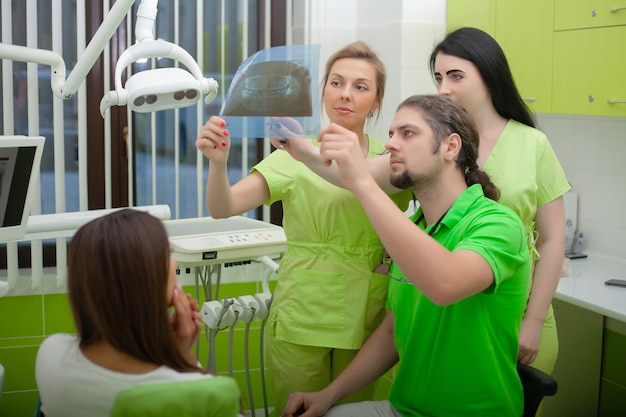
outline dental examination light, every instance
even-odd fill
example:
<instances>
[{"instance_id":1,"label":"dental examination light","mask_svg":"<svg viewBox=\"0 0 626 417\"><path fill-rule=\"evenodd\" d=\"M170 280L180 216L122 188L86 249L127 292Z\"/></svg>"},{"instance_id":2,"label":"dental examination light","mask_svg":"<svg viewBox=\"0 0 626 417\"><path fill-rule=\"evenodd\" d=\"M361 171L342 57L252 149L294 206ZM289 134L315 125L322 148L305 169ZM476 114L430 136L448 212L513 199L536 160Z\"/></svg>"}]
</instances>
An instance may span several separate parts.
<instances>
[{"instance_id":1,"label":"dental examination light","mask_svg":"<svg viewBox=\"0 0 626 417\"><path fill-rule=\"evenodd\" d=\"M216 98L219 84L212 78L203 78L201 70L190 54L177 45L161 40L145 40L130 47L122 53L117 63L115 73L115 90L107 93L102 99L100 105L100 111L103 118L107 108L113 105L128 105L130 109L136 112L148 112L189 106L198 102L202 94L208 94L205 100L206 105ZM128 65L140 59L165 57L174 59L185 65L190 71L179 68L162 68L142 71L132 75L127 81L123 89L121 81L122 73Z\"/></svg>"},{"instance_id":2,"label":"dental examination light","mask_svg":"<svg viewBox=\"0 0 626 417\"><path fill-rule=\"evenodd\" d=\"M132 110L138 112L149 112L172 108L178 108L192 105L198 102L202 94L207 94L205 103L209 103L217 96L218 84L213 78L204 78L199 66L188 52L176 45L162 40L154 40L154 24L157 12L157 0L141 0L137 13L135 32L137 42L122 53L116 66L115 77L115 90L106 94L101 101L100 108L103 118L107 108L113 105L127 105ZM111 8L66 80L66 65L61 55L52 51L15 45L0 43L0 59L9 59L17 61L37 63L51 66L51 87L54 94L63 99L72 98L124 18L137 0L117 0ZM130 76L124 88L121 82L122 71L130 64L141 58L170 58L183 64L188 70L178 67L145 70Z\"/></svg>"}]
</instances>

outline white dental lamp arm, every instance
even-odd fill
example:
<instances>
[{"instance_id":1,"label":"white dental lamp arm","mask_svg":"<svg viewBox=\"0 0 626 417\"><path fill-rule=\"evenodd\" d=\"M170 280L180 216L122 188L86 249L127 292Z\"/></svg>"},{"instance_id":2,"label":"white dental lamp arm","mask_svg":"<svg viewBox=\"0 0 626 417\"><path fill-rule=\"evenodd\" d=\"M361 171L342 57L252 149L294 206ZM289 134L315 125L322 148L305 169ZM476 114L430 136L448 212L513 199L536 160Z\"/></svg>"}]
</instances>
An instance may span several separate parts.
<instances>
[{"instance_id":1,"label":"white dental lamp arm","mask_svg":"<svg viewBox=\"0 0 626 417\"><path fill-rule=\"evenodd\" d=\"M158 0L142 0L137 11L137 18L135 26L135 30L136 42L139 43L147 39L154 40L154 25L157 13L157 6Z\"/></svg>"},{"instance_id":2,"label":"white dental lamp arm","mask_svg":"<svg viewBox=\"0 0 626 417\"><path fill-rule=\"evenodd\" d=\"M75 94L83 80L84 80L109 41L129 11L136 0L117 0L103 20L101 24L74 67L63 86L58 91L52 86L56 95L65 99L69 99ZM147 1L152 1L156 4L157 0L141 0L142 4ZM154 6L154 12L156 16L156 6Z\"/></svg>"},{"instance_id":3,"label":"white dental lamp arm","mask_svg":"<svg viewBox=\"0 0 626 417\"><path fill-rule=\"evenodd\" d=\"M7 44L0 44L0 58L24 62L32 62L50 66L52 71L51 80L51 87L54 94L62 99L70 99L74 95L100 55L108 42L136 0L118 0L114 4L82 54L66 81L66 67L62 56L52 51ZM152 2L156 4L156 0L141 0L148 2Z\"/></svg>"},{"instance_id":4,"label":"white dental lamp arm","mask_svg":"<svg viewBox=\"0 0 626 417\"><path fill-rule=\"evenodd\" d=\"M103 118L107 108L113 105L128 105L133 111L146 112L188 106L198 101L201 94L208 94L204 102L209 103L217 96L218 84L213 78L205 79L198 65L190 54L178 46L164 41L155 41L153 33L158 0L141 0L137 13L136 32L137 42L124 52L117 63L115 81L116 90L106 93L101 101L100 108ZM66 80L66 67L63 59L58 53L46 50L0 43L0 58L26 62L32 62L51 66L51 87L54 94L63 99L70 99L76 92L136 0L117 0L107 14ZM131 63L140 58L153 58L166 57L180 61L190 72L179 69L163 69L140 71L141 76L135 75L133 83L127 83L127 91L121 85L121 76L124 69ZM154 98L153 102L144 101L139 105L127 101L128 97L136 98L141 94L145 97ZM141 92L129 90L131 85Z\"/></svg>"},{"instance_id":5,"label":"white dental lamp arm","mask_svg":"<svg viewBox=\"0 0 626 417\"><path fill-rule=\"evenodd\" d=\"M65 83L65 78L66 68L64 60L58 53L51 51L38 49L15 45L0 43L0 58L23 62L29 62L51 66L51 85L55 95Z\"/></svg>"}]
</instances>

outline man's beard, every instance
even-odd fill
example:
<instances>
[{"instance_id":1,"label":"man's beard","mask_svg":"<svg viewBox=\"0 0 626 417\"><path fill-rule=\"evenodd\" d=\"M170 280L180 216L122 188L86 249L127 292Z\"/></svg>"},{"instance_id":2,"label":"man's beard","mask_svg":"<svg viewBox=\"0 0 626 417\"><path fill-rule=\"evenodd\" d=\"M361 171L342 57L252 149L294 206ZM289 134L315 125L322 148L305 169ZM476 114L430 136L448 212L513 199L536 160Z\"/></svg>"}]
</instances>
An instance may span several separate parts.
<instances>
[{"instance_id":1,"label":"man's beard","mask_svg":"<svg viewBox=\"0 0 626 417\"><path fill-rule=\"evenodd\" d=\"M408 169L398 174L390 174L390 184L399 189L411 189L414 193L426 190L431 187L436 183L440 170L436 168L432 171L425 174L412 174Z\"/></svg>"},{"instance_id":2,"label":"man's beard","mask_svg":"<svg viewBox=\"0 0 626 417\"><path fill-rule=\"evenodd\" d=\"M414 187L415 181L407 170L402 172L402 173L390 176L390 181L391 185L399 189L408 189Z\"/></svg>"}]
</instances>

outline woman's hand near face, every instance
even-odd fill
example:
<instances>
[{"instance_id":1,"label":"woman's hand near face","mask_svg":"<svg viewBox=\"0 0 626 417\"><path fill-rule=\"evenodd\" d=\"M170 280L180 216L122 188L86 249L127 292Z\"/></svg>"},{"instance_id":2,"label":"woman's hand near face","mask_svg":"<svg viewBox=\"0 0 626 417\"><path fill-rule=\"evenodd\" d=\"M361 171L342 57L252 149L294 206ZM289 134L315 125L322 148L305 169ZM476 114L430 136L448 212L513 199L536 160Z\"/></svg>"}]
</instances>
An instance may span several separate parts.
<instances>
[{"instance_id":1,"label":"woman's hand near face","mask_svg":"<svg viewBox=\"0 0 626 417\"><path fill-rule=\"evenodd\" d=\"M212 116L200 129L196 142L196 148L202 152L210 161L215 163L226 164L228 157L231 143L229 131L226 128L226 121L218 116Z\"/></svg>"},{"instance_id":2,"label":"woman's hand near face","mask_svg":"<svg viewBox=\"0 0 626 417\"><path fill-rule=\"evenodd\" d=\"M183 293L181 286L177 283L172 295L172 304L174 308L170 316L170 321L174 334L182 353L186 355L195 344L200 334L202 328L201 315L198 310L198 303L196 299L192 300L189 294Z\"/></svg>"}]
</instances>

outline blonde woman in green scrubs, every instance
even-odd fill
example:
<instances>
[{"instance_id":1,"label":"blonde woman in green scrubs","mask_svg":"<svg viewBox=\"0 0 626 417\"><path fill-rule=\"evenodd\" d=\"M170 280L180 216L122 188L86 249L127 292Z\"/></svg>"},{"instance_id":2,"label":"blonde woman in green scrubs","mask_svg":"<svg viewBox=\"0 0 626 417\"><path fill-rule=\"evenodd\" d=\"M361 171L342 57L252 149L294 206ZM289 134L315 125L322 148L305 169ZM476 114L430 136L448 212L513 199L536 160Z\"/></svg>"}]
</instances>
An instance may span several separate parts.
<instances>
[{"instance_id":1,"label":"blonde woman in green scrubs","mask_svg":"<svg viewBox=\"0 0 626 417\"><path fill-rule=\"evenodd\" d=\"M384 252L381 242L356 198L348 191L330 184L284 152L274 152L252 168L251 173L233 186L229 184L226 170L230 139L225 121L214 115L200 130L196 145L210 161L207 188L207 203L212 216L218 218L244 213L261 205L283 201L283 225L287 240L287 250L281 261L268 322L268 363L270 380L274 389L275 408L279 414L286 403L289 394L294 391L316 391L328 385L348 364L385 315L388 276L372 272L380 262ZM379 111L383 98L386 78L384 66L374 52L363 42L355 42L338 51L327 61L323 84L323 102L328 119L358 134L363 156L372 157L385 153L384 143L364 133L366 121ZM372 400L375 386L372 384L344 401ZM405 210L412 195L405 191L393 197L400 208Z\"/></svg>"}]
</instances>

